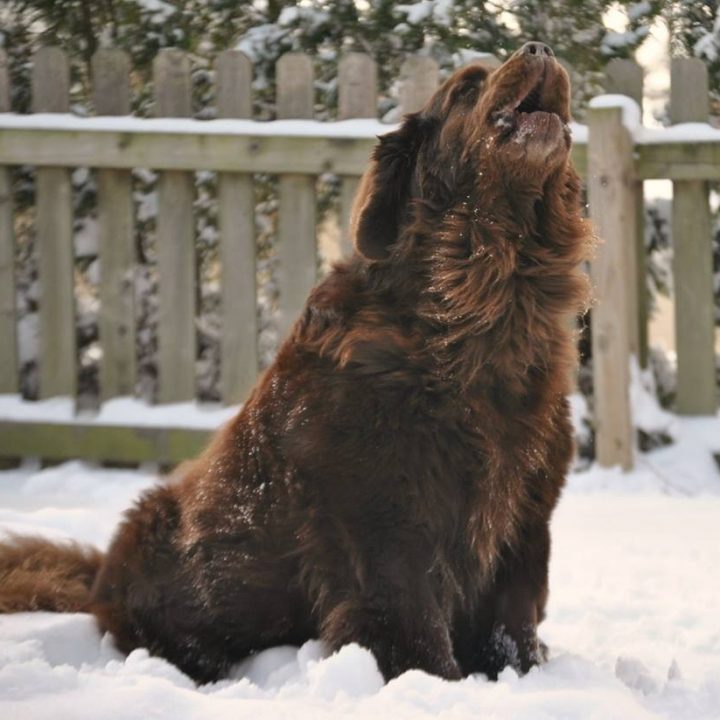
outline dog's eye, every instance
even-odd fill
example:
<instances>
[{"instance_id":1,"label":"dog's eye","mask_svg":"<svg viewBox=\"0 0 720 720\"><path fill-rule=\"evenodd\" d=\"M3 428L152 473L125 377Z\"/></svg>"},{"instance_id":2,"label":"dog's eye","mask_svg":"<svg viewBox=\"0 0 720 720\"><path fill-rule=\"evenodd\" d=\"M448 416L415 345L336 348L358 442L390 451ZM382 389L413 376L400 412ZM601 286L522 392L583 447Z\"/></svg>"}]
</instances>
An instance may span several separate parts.
<instances>
[{"instance_id":1,"label":"dog's eye","mask_svg":"<svg viewBox=\"0 0 720 720\"><path fill-rule=\"evenodd\" d=\"M477 83L466 83L457 90L455 97L455 101L469 102L475 100L479 94L480 88Z\"/></svg>"}]
</instances>

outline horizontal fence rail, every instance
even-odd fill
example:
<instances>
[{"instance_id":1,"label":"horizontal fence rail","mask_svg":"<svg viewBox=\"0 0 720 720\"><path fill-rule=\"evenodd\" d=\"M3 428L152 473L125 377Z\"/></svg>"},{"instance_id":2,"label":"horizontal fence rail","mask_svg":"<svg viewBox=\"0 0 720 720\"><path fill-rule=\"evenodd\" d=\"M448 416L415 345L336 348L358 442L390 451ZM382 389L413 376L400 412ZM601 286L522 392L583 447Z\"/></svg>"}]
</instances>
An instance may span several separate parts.
<instances>
[{"instance_id":1,"label":"horizontal fence rail","mask_svg":"<svg viewBox=\"0 0 720 720\"><path fill-rule=\"evenodd\" d=\"M165 465L172 465L184 459L198 455L210 438L211 430L159 426L153 427L134 427L128 424L116 425L99 425L92 423L66 423L32 421L0 421L0 456L13 458L38 456L55 460L67 460L81 458L88 460L131 464L145 462L155 462Z\"/></svg>"},{"instance_id":2,"label":"horizontal fence rail","mask_svg":"<svg viewBox=\"0 0 720 720\"><path fill-rule=\"evenodd\" d=\"M25 116L0 116L0 163L7 165L27 164L60 167L154 168L160 170L215 170L228 172L318 174L330 172L360 176L367 165L369 153L378 135L394 129L386 124L368 120L331 123L312 121L189 120L124 118L78 118L71 116Z\"/></svg>"},{"instance_id":3,"label":"horizontal fence rail","mask_svg":"<svg viewBox=\"0 0 720 720\"><path fill-rule=\"evenodd\" d=\"M141 167L172 170L212 170L249 173L276 173L361 175L367 167L369 154L379 135L392 131L396 126L373 120L352 120L332 122L285 120L272 121L115 118L80 118L70 115L24 115L0 114L0 164L60 167L134 168ZM720 130L703 123L683 123L667 129L638 128L633 134L635 158L632 175L638 180L662 179L679 180L720 180ZM573 123L573 162L582 176L586 174L587 126Z\"/></svg>"},{"instance_id":4,"label":"horizontal fence rail","mask_svg":"<svg viewBox=\"0 0 720 720\"><path fill-rule=\"evenodd\" d=\"M195 398L197 263L195 245L193 172L210 170L218 173L218 219L222 288L221 390L224 404L240 403L253 383L259 368L255 275L254 175L262 173L278 176L277 250L279 261L279 331L283 334L299 311L318 273L316 177L330 172L340 178L339 206L342 250L350 252L349 217L352 198L378 136L396 127L376 120L377 76L373 59L353 52L340 62L338 121L314 121L312 61L300 53L285 55L277 66L277 121L252 120L252 63L240 52L221 53L216 66L217 120L191 119L189 58L175 49L162 50L154 64L155 118L128 117L130 63L124 52L100 50L92 61L95 117L82 118L68 114L67 61L57 48L45 48L34 57L32 115L9 114L7 68L0 51L0 394L19 392L13 264L13 217L10 179L12 166L36 167L36 239L40 263L40 397L75 396L77 380L73 286L72 168L97 170L100 279L101 398L133 395L136 383L134 279L134 214L130 170L146 167L159 173L157 233L159 286L158 399L169 404ZM629 358L634 354L643 366L647 357L643 180L665 178L675 182L675 285L678 290L678 410L691 415L716 412L711 245L707 180L720 179L720 131L707 125L707 108L692 104L678 87L690 87L707 101L707 80L694 60L673 62L672 128L649 130L634 120L627 99L642 100L642 71L631 61L613 61L607 68L607 90L626 98L599 101L587 111L587 125L572 124L574 164L588 185L589 211L603 240L591 267L598 300L592 314L597 457L602 464L632 466L635 441L629 398ZM208 436L208 430L162 426L146 428L3 418L0 402L0 456L37 455L52 458L82 457L128 462L155 459L170 463L194 454ZM409 57L402 71L401 110L420 109L440 81L434 60ZM693 106L684 115L673 110Z\"/></svg>"}]
</instances>

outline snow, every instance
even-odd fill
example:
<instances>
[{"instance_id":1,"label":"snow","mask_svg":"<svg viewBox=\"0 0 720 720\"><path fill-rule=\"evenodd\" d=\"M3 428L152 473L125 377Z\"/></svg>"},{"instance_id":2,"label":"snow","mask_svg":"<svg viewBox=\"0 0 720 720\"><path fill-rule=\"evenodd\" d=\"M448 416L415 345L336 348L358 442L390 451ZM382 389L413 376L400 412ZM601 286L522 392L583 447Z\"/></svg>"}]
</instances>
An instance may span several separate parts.
<instances>
[{"instance_id":1,"label":"snow","mask_svg":"<svg viewBox=\"0 0 720 720\"><path fill-rule=\"evenodd\" d=\"M95 720L101 707L103 718L129 720L144 716L182 720L198 718L379 718L477 718L617 720L663 718L694 720L720 719L720 629L717 622L717 599L720 595L718 524L720 517L720 473L710 453L720 451L720 418L671 418L676 443L639 457L635 472L598 469L573 473L554 516L549 608L540 632L552 651L549 662L522 678L507 669L495 684L478 675L453 684L414 670L384 685L371 653L353 644L331 656L320 642L312 641L299 648L279 647L257 654L235 667L229 679L197 688L178 669L140 649L123 658L97 631L90 616L43 613L0 616L0 716L28 720L66 718ZM122 510L155 481L151 470L111 470L76 462L42 470L33 464L0 473L0 529L76 539L105 547Z\"/></svg>"},{"instance_id":2,"label":"snow","mask_svg":"<svg viewBox=\"0 0 720 720\"><path fill-rule=\"evenodd\" d=\"M151 405L139 399L128 397L118 397L104 402L97 414L86 413L76 414L74 400L69 397L56 397L45 400L33 401L24 400L21 396L12 394L0 395L0 421L60 423L91 423L101 425L131 425L137 427L168 427L210 429L216 428L233 417L239 411L237 406L224 407L211 403L188 402Z\"/></svg>"},{"instance_id":3,"label":"snow","mask_svg":"<svg viewBox=\"0 0 720 720\"><path fill-rule=\"evenodd\" d=\"M74 248L76 257L88 258L97 257L98 253L99 237L99 225L95 218L89 217L82 220L82 225L74 232Z\"/></svg>"},{"instance_id":4,"label":"snow","mask_svg":"<svg viewBox=\"0 0 720 720\"><path fill-rule=\"evenodd\" d=\"M704 143L709 142L720 143L720 129L713 127L709 123L695 122L682 123L662 128L646 127L642 126L640 108L634 100L624 95L612 94L605 94L593 98L589 103L589 107L594 108L619 107L622 111L623 123L633 137L636 144L643 145L677 143ZM573 127L573 137L575 142L586 142L586 135L578 134ZM586 126L579 126L586 132Z\"/></svg>"},{"instance_id":5,"label":"snow","mask_svg":"<svg viewBox=\"0 0 720 720\"><path fill-rule=\"evenodd\" d=\"M622 112L622 121L626 128L633 134L637 132L641 127L641 111L637 103L631 98L627 96L618 94L604 94L592 98L589 103L589 108L603 108L614 107L621 108Z\"/></svg>"},{"instance_id":6,"label":"snow","mask_svg":"<svg viewBox=\"0 0 720 720\"><path fill-rule=\"evenodd\" d=\"M660 406L653 370L649 368L643 371L639 366L637 359L633 356L630 362L630 397L633 425L649 433L664 433L674 438L675 433L675 417Z\"/></svg>"},{"instance_id":7,"label":"snow","mask_svg":"<svg viewBox=\"0 0 720 720\"><path fill-rule=\"evenodd\" d=\"M627 11L628 19L632 21L638 20L652 12L651 4L646 0L634 3L628 7Z\"/></svg>"},{"instance_id":8,"label":"snow","mask_svg":"<svg viewBox=\"0 0 720 720\"><path fill-rule=\"evenodd\" d=\"M641 144L665 144L675 142L679 143L706 142L720 142L720 129L712 127L709 123L693 122L687 122L674 125L663 129L655 128L642 128L636 135L636 140Z\"/></svg>"},{"instance_id":9,"label":"snow","mask_svg":"<svg viewBox=\"0 0 720 720\"><path fill-rule=\"evenodd\" d=\"M704 143L709 142L720 143L720 129L714 127L707 123L695 122L681 123L669 127L657 128L649 128L642 125L640 108L634 100L626 96L617 94L604 94L590 100L589 107L594 108L619 107L622 111L623 123L633 137L636 144L641 145L677 143ZM587 142L587 126L580 126L579 134L574 126L573 131L573 138L575 142Z\"/></svg>"},{"instance_id":10,"label":"snow","mask_svg":"<svg viewBox=\"0 0 720 720\"><path fill-rule=\"evenodd\" d=\"M623 32L607 31L602 41L602 49L605 54L610 55L623 48L630 47L636 43L639 38L644 38L649 34L650 28L646 26L641 26L632 31L628 30Z\"/></svg>"},{"instance_id":11,"label":"snow","mask_svg":"<svg viewBox=\"0 0 720 720\"><path fill-rule=\"evenodd\" d=\"M580 124L575 122L570 122L569 125L573 142L579 144L587 144L588 140L588 129L587 125Z\"/></svg>"},{"instance_id":12,"label":"snow","mask_svg":"<svg viewBox=\"0 0 720 720\"><path fill-rule=\"evenodd\" d=\"M288 29L272 23L264 23L250 28L239 41L235 47L235 49L240 51L247 55L249 59L255 63L260 63L273 54L272 48L279 44L286 36ZM262 67L260 67L261 79L263 74ZM258 83L259 78L256 78L254 84Z\"/></svg>"},{"instance_id":13,"label":"snow","mask_svg":"<svg viewBox=\"0 0 720 720\"><path fill-rule=\"evenodd\" d=\"M142 10L152 16L154 22L160 23L168 20L177 10L174 6L167 2L163 2L162 0L137 0Z\"/></svg>"},{"instance_id":14,"label":"snow","mask_svg":"<svg viewBox=\"0 0 720 720\"><path fill-rule=\"evenodd\" d=\"M699 58L704 59L712 63L716 62L718 58L718 44L720 41L720 11L716 11L716 15L713 24L713 28L711 32L705 32L696 43L693 49L694 55Z\"/></svg>"},{"instance_id":15,"label":"snow","mask_svg":"<svg viewBox=\"0 0 720 720\"><path fill-rule=\"evenodd\" d=\"M450 26L452 22L454 11L454 4L455 0L436 0L433 9L433 15L435 22L439 24L439 25Z\"/></svg>"},{"instance_id":16,"label":"snow","mask_svg":"<svg viewBox=\"0 0 720 720\"><path fill-rule=\"evenodd\" d=\"M19 360L21 364L32 361L38 356L39 346L39 316L37 312L31 312L22 316L19 320L17 326L17 331L19 354Z\"/></svg>"},{"instance_id":17,"label":"snow","mask_svg":"<svg viewBox=\"0 0 720 720\"><path fill-rule=\"evenodd\" d=\"M329 21L329 17L327 13L308 7L287 7L282 9L277 21L278 26L283 27L288 27L303 21L307 22L307 32L310 34L317 32L320 27Z\"/></svg>"},{"instance_id":18,"label":"snow","mask_svg":"<svg viewBox=\"0 0 720 720\"><path fill-rule=\"evenodd\" d=\"M480 51L469 48L458 48L454 55L456 67L467 65L471 63L480 63L493 68L498 67L503 63L492 53Z\"/></svg>"},{"instance_id":19,"label":"snow","mask_svg":"<svg viewBox=\"0 0 720 720\"><path fill-rule=\"evenodd\" d=\"M589 440L590 431L590 427L586 419L590 419L590 412L586 398L581 392L576 392L570 396L569 401L572 424L575 430L575 436L580 440L585 441Z\"/></svg>"},{"instance_id":20,"label":"snow","mask_svg":"<svg viewBox=\"0 0 720 720\"><path fill-rule=\"evenodd\" d=\"M428 20L433 14L435 4L433 0L420 0L410 5L396 5L395 12L405 14L407 22L412 25L418 25Z\"/></svg>"},{"instance_id":21,"label":"snow","mask_svg":"<svg viewBox=\"0 0 720 720\"><path fill-rule=\"evenodd\" d=\"M197 120L186 118L142 118L131 116L103 116L82 118L72 114L58 113L40 113L25 115L10 113L0 113L0 129L38 129L71 131L126 132L239 135L244 136L324 137L356 139L373 138L398 128L374 119L364 118L330 122L307 120L287 120L261 121L238 119Z\"/></svg>"}]
</instances>

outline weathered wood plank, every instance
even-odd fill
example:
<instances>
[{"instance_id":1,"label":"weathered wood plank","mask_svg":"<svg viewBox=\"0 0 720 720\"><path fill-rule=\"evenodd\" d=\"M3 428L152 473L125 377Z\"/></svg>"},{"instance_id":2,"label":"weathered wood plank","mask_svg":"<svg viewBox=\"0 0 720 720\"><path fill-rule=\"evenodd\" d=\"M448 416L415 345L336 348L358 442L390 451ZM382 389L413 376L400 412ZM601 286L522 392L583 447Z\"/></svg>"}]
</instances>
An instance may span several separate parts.
<instances>
[{"instance_id":1,"label":"weathered wood plank","mask_svg":"<svg viewBox=\"0 0 720 720\"><path fill-rule=\"evenodd\" d=\"M122 49L100 49L94 55L91 61L92 83L92 97L96 115L127 116L131 111L130 84L129 80L130 68L130 58Z\"/></svg>"},{"instance_id":2,"label":"weathered wood plank","mask_svg":"<svg viewBox=\"0 0 720 720\"><path fill-rule=\"evenodd\" d=\"M415 112L421 109L430 98L437 88L439 79L439 71L437 62L432 57L415 55L406 59L401 68L400 75L400 105L403 114Z\"/></svg>"},{"instance_id":3,"label":"weathered wood plank","mask_svg":"<svg viewBox=\"0 0 720 720\"><path fill-rule=\"evenodd\" d=\"M74 293L73 204L70 172L63 168L38 167L36 179L36 236L40 291L39 323L40 327L39 364L40 368L39 395L44 398L60 395L76 396L77 383L76 328ZM35 54L32 71L32 106L34 112L69 112L69 64L63 51L56 47L44 47Z\"/></svg>"},{"instance_id":4,"label":"weathered wood plank","mask_svg":"<svg viewBox=\"0 0 720 720\"><path fill-rule=\"evenodd\" d=\"M167 171L162 173L158 182L157 246L159 282L158 341L158 400L163 403L194 399L196 390L195 371L197 345L195 324L196 308L196 269L193 203L195 194L193 174ZM173 47L161 51L152 63L156 106L155 113L157 117L186 117L192 113L190 63L186 54Z\"/></svg>"},{"instance_id":5,"label":"weathered wood plank","mask_svg":"<svg viewBox=\"0 0 720 720\"><path fill-rule=\"evenodd\" d=\"M222 309L221 396L225 404L232 404L243 400L255 382L258 370L258 345L254 203L252 176L235 173L221 173L219 177L219 213L220 247L222 266ZM230 50L219 55L216 71L218 115L222 118L250 118L252 114L251 84L252 80L252 63L242 52Z\"/></svg>"},{"instance_id":6,"label":"weathered wood plank","mask_svg":"<svg viewBox=\"0 0 720 720\"><path fill-rule=\"evenodd\" d=\"M18 364L17 325L15 293L15 274L12 182L9 168L0 166L0 393L16 393L19 387ZM0 48L0 112L10 112L10 93L9 72L6 53Z\"/></svg>"},{"instance_id":7,"label":"weathered wood plank","mask_svg":"<svg viewBox=\"0 0 720 720\"><path fill-rule=\"evenodd\" d=\"M720 180L720 140L690 141L692 142L678 141L667 138L661 142L642 144L637 147L637 178L642 179L699 180Z\"/></svg>"},{"instance_id":8,"label":"weathered wood plank","mask_svg":"<svg viewBox=\"0 0 720 720\"><path fill-rule=\"evenodd\" d=\"M595 108L588 111L590 131L588 188L591 218L602 241L592 265L592 277L597 299L592 315L592 342L594 381L594 402L596 425L596 458L602 466L621 465L625 470L633 466L634 439L629 399L630 330L629 289L635 278L635 204L632 192L632 142L622 123L620 108Z\"/></svg>"},{"instance_id":9,"label":"weathered wood plank","mask_svg":"<svg viewBox=\"0 0 720 720\"><path fill-rule=\"evenodd\" d=\"M1 129L0 134L0 164L12 165L83 166L117 168L149 167L160 170L212 170L247 173L270 173L317 174L331 172L346 175L361 175L367 165L376 138L295 137L231 134L203 134L201 122L197 134L170 132L125 132L22 129Z\"/></svg>"},{"instance_id":10,"label":"weathered wood plank","mask_svg":"<svg viewBox=\"0 0 720 720\"><path fill-rule=\"evenodd\" d=\"M294 174L283 174L279 180L279 203L277 237L279 299L278 325L280 337L284 338L303 307L310 289L314 286L317 278L316 217L316 178L311 176ZM277 78L277 114L279 119L300 118L313 118L313 71L311 59L303 53L288 53L280 58L276 66Z\"/></svg>"},{"instance_id":11,"label":"weathered wood plank","mask_svg":"<svg viewBox=\"0 0 720 720\"><path fill-rule=\"evenodd\" d=\"M4 49L0 48L0 112L11 112L11 95L10 72L7 54Z\"/></svg>"},{"instance_id":12,"label":"weathered wood plank","mask_svg":"<svg viewBox=\"0 0 720 720\"><path fill-rule=\"evenodd\" d=\"M158 462L162 464L173 464L199 455L211 436L211 431L193 429L154 427L135 427L73 423L66 424L0 421L0 457L38 457L51 460L79 459L133 463L148 462Z\"/></svg>"},{"instance_id":13,"label":"weathered wood plank","mask_svg":"<svg viewBox=\"0 0 720 720\"><path fill-rule=\"evenodd\" d=\"M605 68L605 92L613 94L621 94L632 98L642 107L644 73L642 68L639 64L632 60L616 58L608 63Z\"/></svg>"},{"instance_id":14,"label":"weathered wood plank","mask_svg":"<svg viewBox=\"0 0 720 720\"><path fill-rule=\"evenodd\" d=\"M9 169L0 166L0 393L16 393L19 387L18 364L17 325L15 295L15 273L12 184Z\"/></svg>"},{"instance_id":15,"label":"weathered wood plank","mask_svg":"<svg viewBox=\"0 0 720 720\"><path fill-rule=\"evenodd\" d=\"M711 219L707 183L699 180L675 181L673 188L672 221L677 367L676 411L683 414L715 414L717 403L717 391L715 377L713 272ZM670 113L673 123L696 121L707 121L709 114L709 97L707 67L699 59L675 58L671 64L671 96Z\"/></svg>"},{"instance_id":16,"label":"weathered wood plank","mask_svg":"<svg viewBox=\"0 0 720 720\"><path fill-rule=\"evenodd\" d=\"M308 137L270 136L239 133L203 134L201 126L197 134L174 132L137 132L101 131L82 132L74 130L13 128L0 131L0 164L12 165L79 166L122 168L148 167L160 170L211 170L247 173L270 173L319 174L327 172L343 175L362 175L377 138ZM645 179L656 177L703 177L720 179L720 142L697 144L707 155L694 151L695 145L667 146L640 146L637 150L641 157L638 177ZM575 142L572 151L573 162L580 175L585 175L586 144ZM663 147L669 147L674 159L672 163L667 163L663 156Z\"/></svg>"},{"instance_id":17,"label":"weathered wood plank","mask_svg":"<svg viewBox=\"0 0 720 720\"><path fill-rule=\"evenodd\" d=\"M100 300L99 333L103 353L100 365L100 386L102 399L134 394L137 379L135 294L134 289L135 253L131 172L125 170L99 169L97 174L98 194L99 249L101 280L99 287ZM130 68L129 58L122 50L102 50L97 51L92 59L93 99L97 115L127 115L130 111L129 76Z\"/></svg>"},{"instance_id":18,"label":"weathered wood plank","mask_svg":"<svg viewBox=\"0 0 720 720\"><path fill-rule=\"evenodd\" d=\"M645 216L644 188L642 180L637 180L634 185L634 191L636 206L635 218L636 224L636 265L637 275L635 283L638 289L637 298L637 319L635 325L637 329L637 337L631 336L631 350L636 353L641 367L646 367L648 362L648 314L649 300L646 281L647 273L647 263L644 232ZM605 70L606 79L605 86L606 92L624 95L633 99L638 105L642 114L643 99L644 71L638 63L632 60L616 58L608 63Z\"/></svg>"},{"instance_id":19,"label":"weathered wood plank","mask_svg":"<svg viewBox=\"0 0 720 720\"><path fill-rule=\"evenodd\" d=\"M341 59L339 66L339 102L338 119L343 120L353 118L374 118L377 114L377 67L373 59L364 53L350 53ZM353 249L350 233L350 218L352 206L359 184L359 178L344 175L341 179L340 199L341 252L345 256L351 256Z\"/></svg>"}]
</instances>

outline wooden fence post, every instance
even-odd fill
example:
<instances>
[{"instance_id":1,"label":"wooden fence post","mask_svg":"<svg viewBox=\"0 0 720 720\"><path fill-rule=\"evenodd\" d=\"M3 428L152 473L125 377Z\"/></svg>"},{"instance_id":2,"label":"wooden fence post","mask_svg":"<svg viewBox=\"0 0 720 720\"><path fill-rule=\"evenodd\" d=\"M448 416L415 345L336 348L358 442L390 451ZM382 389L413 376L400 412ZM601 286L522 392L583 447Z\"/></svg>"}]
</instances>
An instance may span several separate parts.
<instances>
[{"instance_id":1,"label":"wooden fence post","mask_svg":"<svg viewBox=\"0 0 720 720\"><path fill-rule=\"evenodd\" d=\"M100 367L100 391L103 400L118 396L134 394L137 378L135 296L135 247L131 172L126 170L99 169L97 173L100 276L99 336L103 352ZM101 49L96 52L91 61L94 104L97 115L126 115L130 113L129 71L130 63L127 54L118 49Z\"/></svg>"},{"instance_id":2,"label":"wooden fence post","mask_svg":"<svg viewBox=\"0 0 720 720\"><path fill-rule=\"evenodd\" d=\"M195 194L193 172L165 171L160 174L158 185L157 243L159 284L158 344L159 402L166 403L189 400L195 397L195 368L197 349L195 322L196 306L196 269L193 203ZM153 75L157 117L189 117L192 110L190 64L187 54L174 48L160 50L153 64Z\"/></svg>"},{"instance_id":3,"label":"wooden fence post","mask_svg":"<svg viewBox=\"0 0 720 720\"><path fill-rule=\"evenodd\" d=\"M10 169L0 165L0 393L17 393L19 388L17 328L15 288L15 251L13 217L13 199ZM0 48L0 113L10 112L10 90L8 66L6 52Z\"/></svg>"},{"instance_id":4,"label":"wooden fence post","mask_svg":"<svg viewBox=\"0 0 720 720\"><path fill-rule=\"evenodd\" d=\"M73 205L70 170L63 168L38 167L36 175L36 236L40 290L39 324L40 328L39 361L40 372L39 393L42 398L63 395L75 397L77 388L76 328L74 293ZM32 72L32 109L36 112L69 112L69 65L65 54L59 47L44 47L37 51L34 57Z\"/></svg>"},{"instance_id":5,"label":"wooden fence post","mask_svg":"<svg viewBox=\"0 0 720 720\"><path fill-rule=\"evenodd\" d=\"M644 184L641 179L634 183L633 189L636 205L635 217L636 227L636 279L634 285L636 289L636 299L631 301L631 325L630 344L631 350L637 357L641 367L647 367L649 350L648 327L647 262L644 231L645 217ZM638 104L642 118L644 70L636 61L616 58L609 62L606 68L606 92L624 95L633 99Z\"/></svg>"},{"instance_id":6,"label":"wooden fence post","mask_svg":"<svg viewBox=\"0 0 720 720\"><path fill-rule=\"evenodd\" d=\"M377 69L375 61L364 53L349 53L339 63L339 109L338 118L342 120L354 118L377 118ZM341 248L343 256L351 256L353 249L350 233L350 217L352 206L359 184L359 178L345 175L341 178L340 201Z\"/></svg>"},{"instance_id":7,"label":"wooden fence post","mask_svg":"<svg viewBox=\"0 0 720 720\"><path fill-rule=\"evenodd\" d=\"M676 411L682 414L714 415L717 407L717 393L715 377L712 235L707 182L702 180L683 180L673 182L672 224L677 366L677 384ZM707 68L701 60L689 58L673 58L671 65L671 94L670 115L673 123L696 121L707 122L709 114L709 97Z\"/></svg>"},{"instance_id":8,"label":"wooden fence post","mask_svg":"<svg viewBox=\"0 0 720 720\"><path fill-rule=\"evenodd\" d=\"M422 108L437 88L439 79L437 62L433 58L426 56L415 55L406 59L401 68L400 75L400 104L403 114L416 112Z\"/></svg>"},{"instance_id":9,"label":"wooden fence post","mask_svg":"<svg viewBox=\"0 0 720 720\"><path fill-rule=\"evenodd\" d=\"M278 244L279 316L278 321L280 338L283 339L304 305L308 294L317 278L315 177L305 175L285 174L279 178L279 193ZM276 65L277 81L277 119L313 118L313 71L311 59L303 53L288 53L281 57Z\"/></svg>"},{"instance_id":10,"label":"wooden fence post","mask_svg":"<svg viewBox=\"0 0 720 720\"><path fill-rule=\"evenodd\" d=\"M592 341L596 435L596 456L599 464L605 466L621 465L625 470L633 466L634 437L629 399L630 337L629 291L636 278L635 268L636 226L634 222L636 206L632 191L634 182L633 141L622 122L622 109L613 107L605 108L589 108L588 187L590 214L602 243L592 264L592 276L596 299L592 316Z\"/></svg>"},{"instance_id":11,"label":"wooden fence post","mask_svg":"<svg viewBox=\"0 0 720 720\"><path fill-rule=\"evenodd\" d=\"M258 371L258 341L256 275L255 212L252 176L235 173L220 173L219 178L219 214L222 307L221 394L224 404L231 404L241 402L254 384ZM242 52L228 49L218 57L216 68L216 82L218 115L222 118L252 118L251 84L252 80L252 63Z\"/></svg>"}]
</instances>

